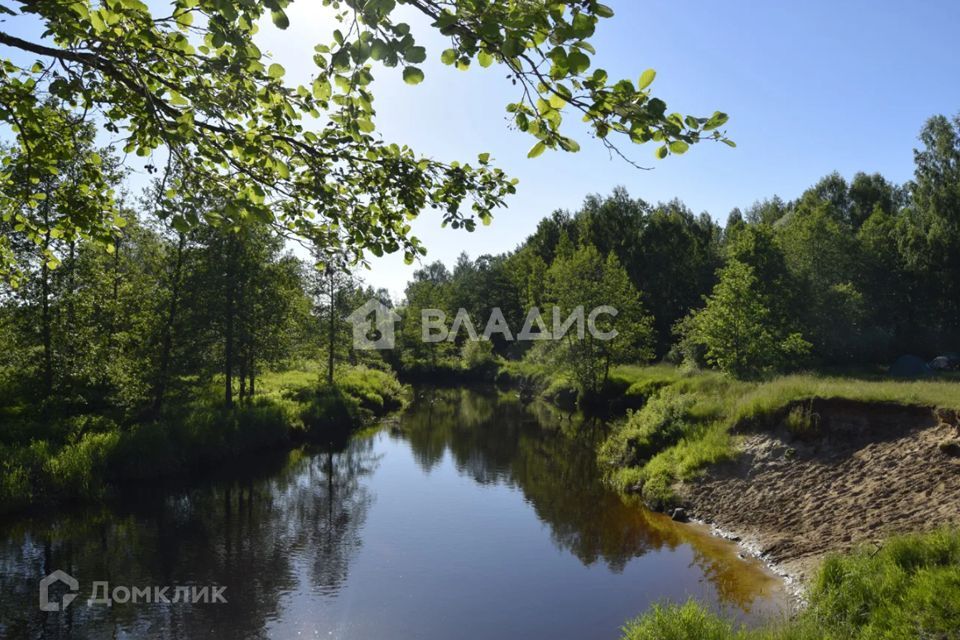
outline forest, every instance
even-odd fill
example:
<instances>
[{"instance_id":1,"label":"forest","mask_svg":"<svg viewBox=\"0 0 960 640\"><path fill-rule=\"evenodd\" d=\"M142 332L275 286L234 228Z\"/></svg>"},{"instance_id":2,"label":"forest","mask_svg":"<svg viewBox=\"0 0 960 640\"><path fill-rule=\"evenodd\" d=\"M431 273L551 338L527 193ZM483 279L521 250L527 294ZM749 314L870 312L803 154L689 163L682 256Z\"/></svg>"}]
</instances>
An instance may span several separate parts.
<instances>
[{"instance_id":1,"label":"forest","mask_svg":"<svg viewBox=\"0 0 960 640\"><path fill-rule=\"evenodd\" d=\"M790 371L882 371L900 354L915 354L926 360L956 351L960 329L960 120L936 115L922 127L913 181L899 186L876 174L826 175L793 201L773 196L729 213L723 226L709 212L693 213L679 199L652 205L620 188L607 196L589 196L578 209L546 215L529 238L509 253L423 264L399 301L366 286L344 257L301 246L273 226L262 224L217 225L226 202L213 197L165 193L159 180L141 194L124 193L124 173L114 149L95 147L93 129L85 129L81 156L35 188L48 196L22 212L43 235L39 243L24 238L23 223L2 221L18 274L4 285L0 310L0 403L4 474L2 504L25 504L41 498L97 491L98 479L158 475L288 440L291 429L379 412L400 402L400 380L503 380L512 367L547 367L562 374L583 405L604 393L613 366L661 361L696 368L714 368L748 380ZM471 340L460 330L439 343L422 341L421 309L443 309L451 319L462 307L480 327L497 307L511 327L521 326L529 308L571 310L610 304L620 313L603 321L618 332L614 340L509 341L496 334L489 340ZM67 220L72 186L91 155L123 204L109 245L64 234L58 221ZM354 349L346 316L371 297L395 308L401 317L397 348L380 352ZM200 226L181 225L186 216L214 222ZM155 462L130 465L134 451Z\"/></svg>"},{"instance_id":2,"label":"forest","mask_svg":"<svg viewBox=\"0 0 960 640\"><path fill-rule=\"evenodd\" d=\"M609 304L624 310L614 321L624 334L606 349L602 344L579 356L560 345L509 343L495 335L489 347L495 357L559 359L557 363L585 376L579 388L594 391L603 380L605 367L577 367L571 357L612 364L663 360L719 369L744 377L794 370L885 366L902 354L915 354L927 360L944 353L955 353L960 335L960 165L960 120L937 116L925 123L915 155L915 179L900 186L877 174L856 173L849 182L837 173L825 176L795 199L787 201L775 195L729 213L723 226L716 212L693 213L680 199L654 204L633 198L623 187L608 196L589 196L576 211L557 211L541 220L534 234L512 252L472 260L464 253L452 268L436 262L419 270L408 286L401 310L413 321L405 324L398 368L458 366L479 358L476 345L457 350L458 343L419 344L418 308L444 308L449 318L464 307L482 328L493 306L501 309L511 326L520 326L528 308L560 306L565 314L577 305Z\"/></svg>"}]
</instances>

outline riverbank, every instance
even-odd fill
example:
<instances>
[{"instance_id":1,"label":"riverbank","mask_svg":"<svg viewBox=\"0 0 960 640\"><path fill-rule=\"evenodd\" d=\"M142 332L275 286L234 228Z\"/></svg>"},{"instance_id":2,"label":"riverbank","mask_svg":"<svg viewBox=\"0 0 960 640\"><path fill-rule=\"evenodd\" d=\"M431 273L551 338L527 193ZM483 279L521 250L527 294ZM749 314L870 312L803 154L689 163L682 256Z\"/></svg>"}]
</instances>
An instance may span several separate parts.
<instances>
[{"instance_id":1,"label":"riverbank","mask_svg":"<svg viewBox=\"0 0 960 640\"><path fill-rule=\"evenodd\" d=\"M743 628L692 601L682 604L658 605L623 627L623 640L861 640L887 638L956 639L960 629L960 530L941 529L927 534L890 538L880 546L863 548L852 554L831 556L822 565L811 585L808 606L791 619L753 629Z\"/></svg>"},{"instance_id":2,"label":"riverbank","mask_svg":"<svg viewBox=\"0 0 960 640\"><path fill-rule=\"evenodd\" d=\"M793 403L784 420L768 431L749 431L739 439L736 455L730 460L707 469L704 474L678 487L678 501L692 514L740 537L744 545L801 583L808 583L824 555L829 552L845 552L864 544L878 544L888 535L906 532L923 532L960 521L960 451L951 452L960 432L954 421L939 420L935 410L918 406L817 399ZM800 430L790 424L790 416L804 415L807 425Z\"/></svg>"},{"instance_id":3,"label":"riverbank","mask_svg":"<svg viewBox=\"0 0 960 640\"><path fill-rule=\"evenodd\" d=\"M338 368L333 385L321 383L319 369L310 362L295 369L263 374L256 394L228 408L215 399L215 391L197 388L191 397L171 404L159 418L126 424L115 421L109 415L90 413L65 413L48 406L34 411L7 409L0 444L0 514L59 504L99 500L112 492L138 485L160 483L188 478L234 461L311 442L342 441L353 429L406 405L408 392L392 373L360 366Z\"/></svg>"},{"instance_id":4,"label":"riverbank","mask_svg":"<svg viewBox=\"0 0 960 640\"><path fill-rule=\"evenodd\" d=\"M839 551L895 533L927 531L960 519L960 468L957 411L960 406L960 386L950 381L901 382L792 375L767 382L741 382L713 374L697 374L662 385L642 410L629 413L599 450L610 481L622 491L639 494L653 509L670 512L682 508L684 517L698 518L742 540L745 547L803 583L825 553Z\"/></svg>"},{"instance_id":5,"label":"riverbank","mask_svg":"<svg viewBox=\"0 0 960 640\"><path fill-rule=\"evenodd\" d=\"M783 625L746 630L696 604L656 607L624 628L626 640L704 639L955 637L960 621L960 567L960 493L960 387L954 379L906 382L867 377L789 376L761 382L740 381L714 373L685 373L670 367L634 367L613 372L619 386L631 391L621 404L644 403L617 422L597 453L609 483L624 492L639 495L650 508L706 523L770 565L801 591L808 606Z\"/></svg>"}]
</instances>

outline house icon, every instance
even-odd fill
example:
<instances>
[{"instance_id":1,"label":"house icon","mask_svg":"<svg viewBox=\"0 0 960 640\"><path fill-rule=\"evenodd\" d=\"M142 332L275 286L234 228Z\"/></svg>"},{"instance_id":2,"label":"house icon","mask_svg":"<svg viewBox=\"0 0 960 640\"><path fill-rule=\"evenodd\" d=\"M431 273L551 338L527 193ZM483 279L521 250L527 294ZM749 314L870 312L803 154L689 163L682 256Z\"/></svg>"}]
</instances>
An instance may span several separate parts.
<instances>
[{"instance_id":1,"label":"house icon","mask_svg":"<svg viewBox=\"0 0 960 640\"><path fill-rule=\"evenodd\" d=\"M39 607L41 611L48 612L54 612L63 610L76 598L78 594L73 592L79 591L79 581L62 570L56 570L41 580L39 584ZM68 588L70 592L63 594L61 603L50 601L50 590L51 586L59 582L65 584Z\"/></svg>"},{"instance_id":2,"label":"house icon","mask_svg":"<svg viewBox=\"0 0 960 640\"><path fill-rule=\"evenodd\" d=\"M400 319L400 315L378 299L372 298L363 305L352 312L347 318L353 329L353 343L355 348L369 350L382 350L395 348L395 325Z\"/></svg>"}]
</instances>

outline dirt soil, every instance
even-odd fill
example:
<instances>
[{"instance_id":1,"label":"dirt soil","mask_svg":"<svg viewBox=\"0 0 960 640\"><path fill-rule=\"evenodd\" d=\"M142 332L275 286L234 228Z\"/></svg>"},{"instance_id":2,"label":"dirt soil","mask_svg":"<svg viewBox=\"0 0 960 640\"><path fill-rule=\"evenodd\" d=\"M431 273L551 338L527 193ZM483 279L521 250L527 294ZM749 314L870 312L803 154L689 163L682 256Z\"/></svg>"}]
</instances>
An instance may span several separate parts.
<instances>
[{"instance_id":1,"label":"dirt soil","mask_svg":"<svg viewBox=\"0 0 960 640\"><path fill-rule=\"evenodd\" d=\"M682 494L693 515L740 541L752 553L766 559L784 574L804 584L826 553L847 550L863 544L874 544L890 534L931 530L949 523L960 523L960 459L942 451L940 444L956 440L960 434L956 425L942 423L931 409L837 401L816 401L808 406L816 427L801 438L781 426L770 431L746 433L739 458L714 468L698 481L683 486Z\"/></svg>"}]
</instances>

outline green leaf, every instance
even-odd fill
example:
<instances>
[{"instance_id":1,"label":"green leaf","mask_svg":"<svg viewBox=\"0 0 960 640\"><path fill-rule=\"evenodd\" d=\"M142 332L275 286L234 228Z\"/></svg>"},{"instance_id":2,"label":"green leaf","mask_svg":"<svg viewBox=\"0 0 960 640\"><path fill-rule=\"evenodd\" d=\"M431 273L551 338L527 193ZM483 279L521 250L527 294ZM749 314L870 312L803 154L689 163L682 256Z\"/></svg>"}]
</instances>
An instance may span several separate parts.
<instances>
[{"instance_id":1,"label":"green leaf","mask_svg":"<svg viewBox=\"0 0 960 640\"><path fill-rule=\"evenodd\" d=\"M595 13L598 17L605 18L610 18L614 16L614 12L611 8L607 6L602 4L598 4L595 9Z\"/></svg>"},{"instance_id":2,"label":"green leaf","mask_svg":"<svg viewBox=\"0 0 960 640\"><path fill-rule=\"evenodd\" d=\"M640 79L638 85L638 89L642 90L650 86L654 80L656 76L655 70L651 69L647 69L641 74Z\"/></svg>"},{"instance_id":3,"label":"green leaf","mask_svg":"<svg viewBox=\"0 0 960 640\"><path fill-rule=\"evenodd\" d=\"M406 60L412 63L420 63L426 61L426 48L419 46L415 46L406 50L405 55Z\"/></svg>"},{"instance_id":4,"label":"green leaf","mask_svg":"<svg viewBox=\"0 0 960 640\"><path fill-rule=\"evenodd\" d=\"M595 30L594 19L589 14L583 13L579 13L574 16L572 23L573 34L580 39L584 39L592 36Z\"/></svg>"},{"instance_id":5,"label":"green leaf","mask_svg":"<svg viewBox=\"0 0 960 640\"><path fill-rule=\"evenodd\" d=\"M590 58L585 54L579 51L571 51L566 60L568 67L573 74L581 74L589 68L590 64Z\"/></svg>"},{"instance_id":6,"label":"green leaf","mask_svg":"<svg viewBox=\"0 0 960 640\"><path fill-rule=\"evenodd\" d=\"M416 85L422 82L424 78L424 74L419 68L410 66L403 69L403 78L406 83L412 85Z\"/></svg>"},{"instance_id":7,"label":"green leaf","mask_svg":"<svg viewBox=\"0 0 960 640\"><path fill-rule=\"evenodd\" d=\"M274 24L280 29L284 30L288 28L290 24L289 19L285 12L281 8L276 10L272 11L271 16Z\"/></svg>"},{"instance_id":8,"label":"green leaf","mask_svg":"<svg viewBox=\"0 0 960 640\"><path fill-rule=\"evenodd\" d=\"M330 82L325 80L315 79L312 86L313 92L313 96L318 100L324 101L329 100L332 94L332 88Z\"/></svg>"},{"instance_id":9,"label":"green leaf","mask_svg":"<svg viewBox=\"0 0 960 640\"><path fill-rule=\"evenodd\" d=\"M441 60L444 64L449 65L453 65L456 61L458 57L458 54L456 50L452 48L450 48L443 51L441 55Z\"/></svg>"},{"instance_id":10,"label":"green leaf","mask_svg":"<svg viewBox=\"0 0 960 640\"><path fill-rule=\"evenodd\" d=\"M671 142L669 146L670 151L674 153L679 155L685 153L689 149L689 145L685 142L680 140L676 140Z\"/></svg>"},{"instance_id":11,"label":"green leaf","mask_svg":"<svg viewBox=\"0 0 960 640\"><path fill-rule=\"evenodd\" d=\"M727 114L722 112L715 112L704 125L704 130L709 131L718 128L727 122L729 118Z\"/></svg>"},{"instance_id":12,"label":"green leaf","mask_svg":"<svg viewBox=\"0 0 960 640\"><path fill-rule=\"evenodd\" d=\"M481 164L486 164L489 162L490 158L490 153L485 152L479 154L478 158Z\"/></svg>"},{"instance_id":13,"label":"green leaf","mask_svg":"<svg viewBox=\"0 0 960 640\"><path fill-rule=\"evenodd\" d=\"M656 151L656 157L659 159L665 159L668 154L668 147L665 145L660 147Z\"/></svg>"},{"instance_id":14,"label":"green leaf","mask_svg":"<svg viewBox=\"0 0 960 640\"><path fill-rule=\"evenodd\" d=\"M735 142L731 140L727 139L722 139L721 141L728 146L731 147L735 148L737 146Z\"/></svg>"},{"instance_id":15,"label":"green leaf","mask_svg":"<svg viewBox=\"0 0 960 640\"><path fill-rule=\"evenodd\" d=\"M545 143L542 141L538 141L530 150L527 157L532 159L537 157L541 155L545 151L546 147Z\"/></svg>"},{"instance_id":16,"label":"green leaf","mask_svg":"<svg viewBox=\"0 0 960 640\"><path fill-rule=\"evenodd\" d=\"M285 74L285 70L283 66L277 63L272 63L268 68L268 75L270 78L277 79L282 78Z\"/></svg>"},{"instance_id":17,"label":"green leaf","mask_svg":"<svg viewBox=\"0 0 960 640\"><path fill-rule=\"evenodd\" d=\"M489 53L485 51L479 51L477 58L479 63L481 67L486 68L490 66L494 61L494 57Z\"/></svg>"},{"instance_id":18,"label":"green leaf","mask_svg":"<svg viewBox=\"0 0 960 640\"><path fill-rule=\"evenodd\" d=\"M504 56L510 58L514 57L520 54L524 49L523 45L515 38L509 37L504 40L501 50Z\"/></svg>"}]
</instances>

